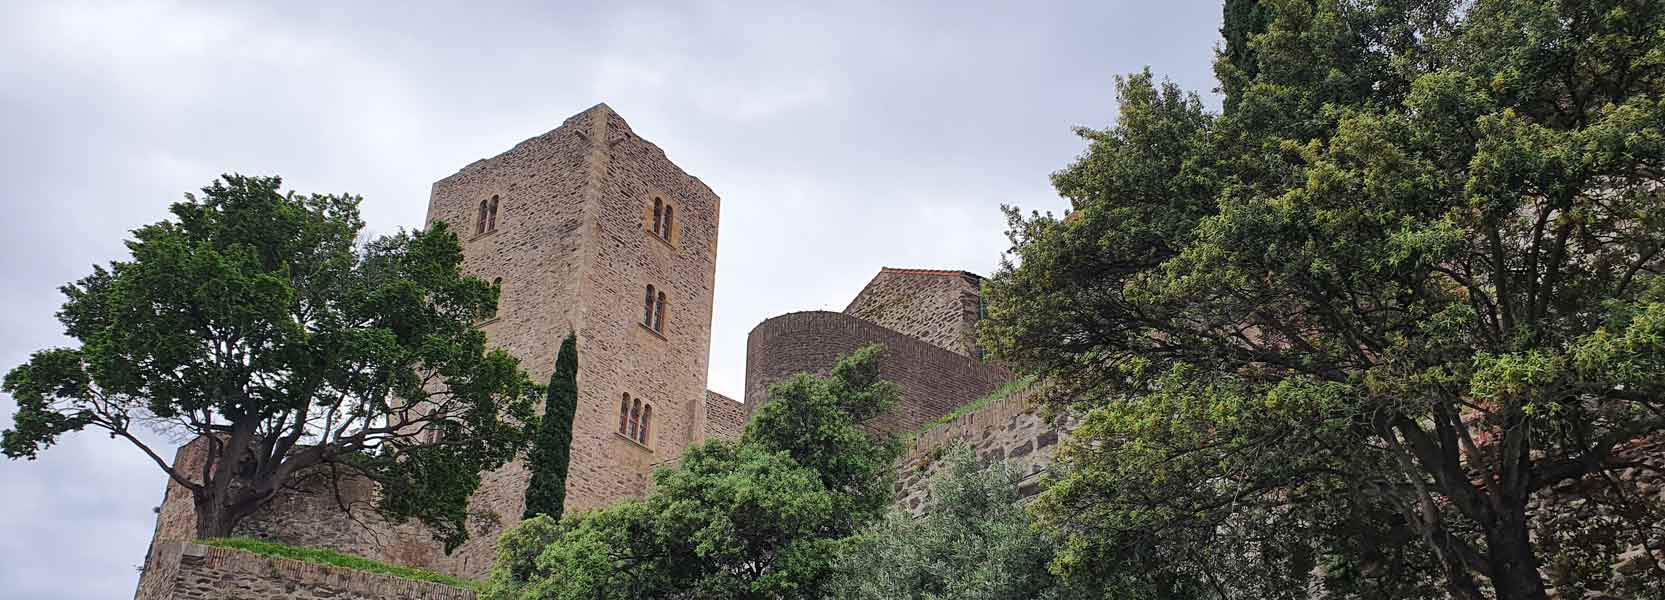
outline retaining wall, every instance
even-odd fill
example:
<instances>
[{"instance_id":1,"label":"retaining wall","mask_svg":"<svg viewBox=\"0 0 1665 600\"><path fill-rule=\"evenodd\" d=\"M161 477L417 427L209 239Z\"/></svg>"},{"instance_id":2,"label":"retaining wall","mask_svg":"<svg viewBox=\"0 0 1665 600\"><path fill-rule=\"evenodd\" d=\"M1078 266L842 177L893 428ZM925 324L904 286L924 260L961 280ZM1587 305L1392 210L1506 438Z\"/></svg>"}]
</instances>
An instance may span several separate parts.
<instances>
[{"instance_id":1,"label":"retaining wall","mask_svg":"<svg viewBox=\"0 0 1665 600\"><path fill-rule=\"evenodd\" d=\"M1013 470L1021 474L1020 494L1026 497L1039 492L1041 482L1057 451L1060 442L1069 437L1076 423L1061 417L1057 422L1046 419L1036 399L1040 391L1037 386L1030 386L950 421L930 428L914 438L908 450L896 465L897 477L895 504L917 516L923 514L929 503L928 482L941 466L941 459L948 446L956 441L964 441L972 446L983 463L1006 460Z\"/></svg>"},{"instance_id":2,"label":"retaining wall","mask_svg":"<svg viewBox=\"0 0 1665 600\"><path fill-rule=\"evenodd\" d=\"M243 551L179 541L159 542L153 549L156 556L134 600L221 600L229 598L240 600L475 600L473 591L446 585L262 555Z\"/></svg>"}]
</instances>

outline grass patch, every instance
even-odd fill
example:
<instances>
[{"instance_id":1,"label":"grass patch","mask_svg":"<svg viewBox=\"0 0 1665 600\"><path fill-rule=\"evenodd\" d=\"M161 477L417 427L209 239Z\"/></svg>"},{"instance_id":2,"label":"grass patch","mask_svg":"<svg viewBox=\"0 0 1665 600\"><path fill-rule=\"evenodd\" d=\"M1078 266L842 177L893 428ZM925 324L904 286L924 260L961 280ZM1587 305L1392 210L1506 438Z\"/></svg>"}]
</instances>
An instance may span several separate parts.
<instances>
[{"instance_id":1,"label":"grass patch","mask_svg":"<svg viewBox=\"0 0 1665 600\"><path fill-rule=\"evenodd\" d=\"M1032 374L1014 380L1007 383L978 399L962 405L945 415L927 423L914 433L913 437L920 436L937 426L951 422L967 414L983 409L991 403L1008 397L1031 386L1037 380Z\"/></svg>"},{"instance_id":2,"label":"grass patch","mask_svg":"<svg viewBox=\"0 0 1665 600\"><path fill-rule=\"evenodd\" d=\"M303 548L250 538L215 538L197 542L205 545L240 550L262 555L346 568L365 572L381 574L412 580L431 582L471 590L478 589L479 581L455 577L417 568L392 565L330 550Z\"/></svg>"}]
</instances>

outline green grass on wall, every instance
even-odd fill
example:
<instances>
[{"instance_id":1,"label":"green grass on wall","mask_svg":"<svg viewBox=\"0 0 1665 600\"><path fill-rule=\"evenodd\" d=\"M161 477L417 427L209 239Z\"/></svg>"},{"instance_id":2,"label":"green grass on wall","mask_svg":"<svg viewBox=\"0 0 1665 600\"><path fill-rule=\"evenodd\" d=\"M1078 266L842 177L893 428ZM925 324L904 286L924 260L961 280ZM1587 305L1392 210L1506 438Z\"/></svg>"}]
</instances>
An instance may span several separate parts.
<instances>
[{"instance_id":1,"label":"green grass on wall","mask_svg":"<svg viewBox=\"0 0 1665 600\"><path fill-rule=\"evenodd\" d=\"M1013 394L1029 388L1037 380L1032 376L1024 376L1009 382L980 398L960 406L949 413L927 423L914 433L913 437L921 436L937 426L951 422L967 414L983 409L993 402L1005 399Z\"/></svg>"},{"instance_id":2,"label":"green grass on wall","mask_svg":"<svg viewBox=\"0 0 1665 600\"><path fill-rule=\"evenodd\" d=\"M360 557L329 550L303 548L249 538L219 538L202 540L198 542L205 545L239 550L261 555L339 567L413 580L430 582L472 590L479 588L476 581L446 575L421 569L386 564Z\"/></svg>"}]
</instances>

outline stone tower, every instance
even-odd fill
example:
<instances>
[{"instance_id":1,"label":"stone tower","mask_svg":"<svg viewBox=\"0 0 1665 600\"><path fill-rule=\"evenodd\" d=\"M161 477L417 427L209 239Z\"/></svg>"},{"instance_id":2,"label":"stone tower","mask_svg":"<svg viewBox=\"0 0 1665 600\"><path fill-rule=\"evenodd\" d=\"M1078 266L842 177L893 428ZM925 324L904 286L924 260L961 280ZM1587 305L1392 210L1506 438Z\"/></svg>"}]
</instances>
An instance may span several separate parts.
<instances>
[{"instance_id":1,"label":"stone tower","mask_svg":"<svg viewBox=\"0 0 1665 600\"><path fill-rule=\"evenodd\" d=\"M501 285L498 315L481 325L493 343L515 354L536 381L548 380L562 337L575 331L579 339L578 399L567 488L567 511L589 510L644 493L652 466L675 459L686 446L703 438L707 429L706 384L720 203L711 189L673 164L658 147L634 134L623 119L603 103L566 120L559 128L523 142L501 155L475 162L432 186L427 223L445 222L461 236L467 273ZM485 476L470 508L495 514L500 524L483 523L449 560L448 571L466 575L483 574L490 566L498 533L521 517L529 471L518 461Z\"/></svg>"},{"instance_id":2,"label":"stone tower","mask_svg":"<svg viewBox=\"0 0 1665 600\"><path fill-rule=\"evenodd\" d=\"M498 313L480 325L492 343L516 355L535 380L548 381L561 342L570 331L579 339L578 403L573 430L566 508L569 512L595 509L644 494L652 467L675 460L688 445L709 437L735 438L744 425L745 412L737 402L706 390L720 200L708 187L673 164L658 147L634 134L622 118L602 103L570 118L555 130L522 142L498 156L475 162L432 185L426 226L444 221L462 240L465 272L501 286ZM369 510L341 511L341 505L367 506L379 491L365 478L307 474L237 526L235 535L350 553L389 563L432 569L459 576L480 577L489 573L499 535L521 519L530 472L522 461L485 474L471 502L470 540L448 555L419 522L390 523ZM180 543L196 540L194 506L185 487L168 482L137 598L161 598L180 562ZM205 453L200 439L179 449L175 465L197 465Z\"/></svg>"}]
</instances>

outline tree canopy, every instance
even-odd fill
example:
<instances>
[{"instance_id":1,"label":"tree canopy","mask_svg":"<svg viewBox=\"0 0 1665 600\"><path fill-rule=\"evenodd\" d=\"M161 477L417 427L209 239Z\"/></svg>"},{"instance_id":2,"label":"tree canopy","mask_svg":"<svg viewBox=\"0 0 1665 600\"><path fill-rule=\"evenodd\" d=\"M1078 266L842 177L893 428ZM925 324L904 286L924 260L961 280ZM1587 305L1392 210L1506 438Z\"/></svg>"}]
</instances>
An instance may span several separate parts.
<instances>
[{"instance_id":1,"label":"tree canopy","mask_svg":"<svg viewBox=\"0 0 1665 600\"><path fill-rule=\"evenodd\" d=\"M891 497L891 469L899 447L894 440L875 436L861 426L894 404L898 387L878 379L879 346L870 346L841 359L827 378L801 374L770 387L770 400L760 408L738 442L714 440L687 449L676 465L657 470L648 496L557 521L546 516L531 518L503 536L483 600L533 599L716 598L735 599L822 598L831 580L833 552L839 541L881 516Z\"/></svg>"},{"instance_id":2,"label":"tree canopy","mask_svg":"<svg viewBox=\"0 0 1665 600\"><path fill-rule=\"evenodd\" d=\"M466 538L466 503L483 470L501 465L523 449L539 389L506 351L491 349L474 323L496 309L494 286L462 273L459 239L443 223L355 245L363 228L357 196L283 193L280 178L227 175L171 207L172 219L138 228L126 245L132 258L94 269L92 274L61 289L68 298L57 316L80 347L44 349L6 375L3 386L20 405L13 428L4 432L0 447L9 458L32 458L64 434L91 428L128 441L192 494L198 514L198 536L222 537L299 475L323 467L372 479L383 489L377 508L395 519L420 518L451 548ZM147 425L207 445L201 471L180 470L135 433Z\"/></svg>"},{"instance_id":3,"label":"tree canopy","mask_svg":"<svg viewBox=\"0 0 1665 600\"><path fill-rule=\"evenodd\" d=\"M1056 567L1069 577L1091 579L1131 597L1306 598L1316 583L1332 594L1366 597L1546 598L1546 587L1598 590L1615 583L1607 570L1540 576L1565 533L1533 530L1533 495L1574 484L1641 502L1625 469L1650 469L1624 449L1665 427L1665 47L1665 4L1635 0L1359 0L1272 0L1256 4L1263 26L1234 27L1242 41L1216 62L1229 111L1205 111L1199 98L1142 72L1121 80L1115 126L1082 131L1088 150L1053 179L1073 208L1064 218L1009 210L1012 260L991 281L983 344L1018 368L1049 377L1057 405L1085 419L1059 458L1059 481L1040 500L1040 514L1068 537ZM1662 558L1649 520L1615 520L1613 547Z\"/></svg>"},{"instance_id":4,"label":"tree canopy","mask_svg":"<svg viewBox=\"0 0 1665 600\"><path fill-rule=\"evenodd\" d=\"M984 465L967 442L953 443L943 454L939 471L930 479L930 499L921 518L894 506L882 521L869 526L837 547L834 584L829 597L850 600L1049 600L1090 597L1077 591L1066 590L1047 568L1054 556L1054 541L1034 524L1018 495L1019 475L1004 460Z\"/></svg>"}]
</instances>

